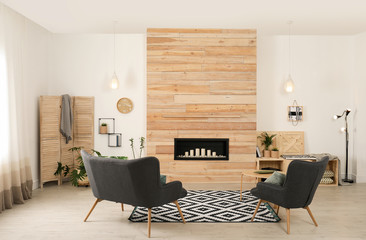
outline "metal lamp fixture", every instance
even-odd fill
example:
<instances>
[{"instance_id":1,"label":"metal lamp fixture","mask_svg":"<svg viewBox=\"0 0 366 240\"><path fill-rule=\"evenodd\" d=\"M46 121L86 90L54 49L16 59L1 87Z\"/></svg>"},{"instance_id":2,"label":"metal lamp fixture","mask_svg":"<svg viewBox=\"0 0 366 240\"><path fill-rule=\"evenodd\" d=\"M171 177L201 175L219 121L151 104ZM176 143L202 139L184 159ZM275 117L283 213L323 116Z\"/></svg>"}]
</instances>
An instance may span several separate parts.
<instances>
[{"instance_id":1,"label":"metal lamp fixture","mask_svg":"<svg viewBox=\"0 0 366 240\"><path fill-rule=\"evenodd\" d=\"M348 149L349 139L348 126L348 122L347 118L349 114L351 111L351 109L347 109L340 115L334 115L333 117L335 120L340 118L344 116L345 114L345 127L342 127L341 130L343 132L345 132L346 136L346 160L345 179L341 180L344 182L353 183L353 180L348 178Z\"/></svg>"},{"instance_id":2,"label":"metal lamp fixture","mask_svg":"<svg viewBox=\"0 0 366 240\"><path fill-rule=\"evenodd\" d=\"M117 41L115 41L116 31L115 33L116 22L114 22L114 72L111 82L111 88L114 89L118 89L119 87L119 82L118 78L116 74L115 68L116 62L116 46L115 42Z\"/></svg>"},{"instance_id":3,"label":"metal lamp fixture","mask_svg":"<svg viewBox=\"0 0 366 240\"><path fill-rule=\"evenodd\" d=\"M288 37L289 47L289 73L288 78L286 82L284 87L286 92L290 93L294 91L294 83L291 76L291 24L294 22L292 21L288 21L289 27L289 33Z\"/></svg>"}]
</instances>

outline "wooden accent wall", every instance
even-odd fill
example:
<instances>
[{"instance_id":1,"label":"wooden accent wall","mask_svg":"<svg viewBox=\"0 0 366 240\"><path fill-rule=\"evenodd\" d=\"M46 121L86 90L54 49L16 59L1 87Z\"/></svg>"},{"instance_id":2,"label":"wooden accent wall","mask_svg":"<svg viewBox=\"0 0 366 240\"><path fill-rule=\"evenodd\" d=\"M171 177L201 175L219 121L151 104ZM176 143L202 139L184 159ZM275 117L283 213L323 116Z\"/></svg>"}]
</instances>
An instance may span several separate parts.
<instances>
[{"instance_id":1,"label":"wooden accent wall","mask_svg":"<svg viewBox=\"0 0 366 240\"><path fill-rule=\"evenodd\" d=\"M179 179L184 182L240 182L240 171L246 168L255 168L256 124L256 30L202 29L148 29L147 34L147 153L159 158L162 173L167 174L169 180ZM174 161L174 138L230 138L229 161Z\"/></svg>"}]
</instances>

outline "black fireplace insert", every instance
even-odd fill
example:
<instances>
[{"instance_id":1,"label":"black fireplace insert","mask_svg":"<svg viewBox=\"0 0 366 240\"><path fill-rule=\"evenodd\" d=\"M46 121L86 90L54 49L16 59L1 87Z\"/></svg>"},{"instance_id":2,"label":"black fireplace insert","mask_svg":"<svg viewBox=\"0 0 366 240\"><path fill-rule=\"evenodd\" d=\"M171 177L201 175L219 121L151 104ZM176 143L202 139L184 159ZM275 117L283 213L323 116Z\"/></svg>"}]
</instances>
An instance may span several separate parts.
<instances>
[{"instance_id":1,"label":"black fireplace insert","mask_svg":"<svg viewBox=\"0 0 366 240\"><path fill-rule=\"evenodd\" d=\"M229 160L229 138L174 138L174 159L177 160Z\"/></svg>"}]
</instances>

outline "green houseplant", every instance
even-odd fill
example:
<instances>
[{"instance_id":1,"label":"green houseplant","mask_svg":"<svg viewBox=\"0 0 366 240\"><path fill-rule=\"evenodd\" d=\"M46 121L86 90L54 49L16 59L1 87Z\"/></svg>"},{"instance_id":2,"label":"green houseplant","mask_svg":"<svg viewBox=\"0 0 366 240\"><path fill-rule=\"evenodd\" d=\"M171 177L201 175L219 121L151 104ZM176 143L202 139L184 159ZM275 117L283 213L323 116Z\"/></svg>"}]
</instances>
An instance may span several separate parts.
<instances>
[{"instance_id":1,"label":"green houseplant","mask_svg":"<svg viewBox=\"0 0 366 240\"><path fill-rule=\"evenodd\" d=\"M55 176L59 176L61 181L62 176L65 177L69 176L69 178L73 186L88 185L89 185L85 168L80 152L83 148L82 146L80 147L73 147L68 150L74 152L77 154L76 162L78 162L71 167L67 165L63 165L61 162L57 162L57 168L54 174ZM124 160L129 159L125 156L110 156L109 158L122 159ZM90 150L99 157L108 157L106 156L102 156L102 155L99 151L92 149Z\"/></svg>"},{"instance_id":2,"label":"green houseplant","mask_svg":"<svg viewBox=\"0 0 366 240\"><path fill-rule=\"evenodd\" d=\"M279 158L279 149L276 147L274 147L271 151L271 157L274 158Z\"/></svg>"},{"instance_id":3,"label":"green houseplant","mask_svg":"<svg viewBox=\"0 0 366 240\"><path fill-rule=\"evenodd\" d=\"M100 134L107 134L108 132L108 130L107 123L101 123L100 129L99 130Z\"/></svg>"},{"instance_id":4,"label":"green houseplant","mask_svg":"<svg viewBox=\"0 0 366 240\"><path fill-rule=\"evenodd\" d=\"M264 132L259 136L257 137L261 139L262 146L263 145L265 146L264 153L264 157L270 157L270 152L269 148L272 144L273 143L273 139L276 135L277 134L270 135L266 132Z\"/></svg>"}]
</instances>

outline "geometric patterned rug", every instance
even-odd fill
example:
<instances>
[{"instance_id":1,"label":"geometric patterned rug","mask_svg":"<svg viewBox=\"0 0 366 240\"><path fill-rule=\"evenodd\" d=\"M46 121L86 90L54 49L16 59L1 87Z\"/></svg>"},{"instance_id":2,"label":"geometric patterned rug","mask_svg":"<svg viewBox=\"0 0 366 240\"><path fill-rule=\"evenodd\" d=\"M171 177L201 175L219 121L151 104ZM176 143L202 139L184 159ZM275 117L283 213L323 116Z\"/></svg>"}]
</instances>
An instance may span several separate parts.
<instances>
[{"instance_id":1,"label":"geometric patterned rug","mask_svg":"<svg viewBox=\"0 0 366 240\"><path fill-rule=\"evenodd\" d=\"M201 190L189 190L187 196L178 200L179 204L184 216L186 222L199 223L227 223L250 222L252 216L259 199L251 195L249 191L244 191L242 201L239 201L239 191L223 191ZM174 203L170 203L162 206L152 208L152 222L181 222L181 217ZM272 208L268 203L263 203L260 207L254 220L254 222L278 222L280 219ZM130 215L129 220L133 222L147 222L147 208L139 207Z\"/></svg>"}]
</instances>

